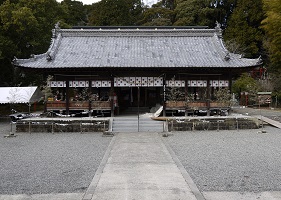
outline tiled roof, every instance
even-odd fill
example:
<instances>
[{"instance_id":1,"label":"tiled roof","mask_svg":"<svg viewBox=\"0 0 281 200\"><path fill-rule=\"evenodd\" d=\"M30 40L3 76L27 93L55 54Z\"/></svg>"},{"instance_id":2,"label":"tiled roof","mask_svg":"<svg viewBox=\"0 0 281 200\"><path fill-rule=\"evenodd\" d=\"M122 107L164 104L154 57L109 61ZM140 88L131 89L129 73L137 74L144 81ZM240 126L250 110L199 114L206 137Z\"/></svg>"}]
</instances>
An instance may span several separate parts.
<instances>
[{"instance_id":1,"label":"tiled roof","mask_svg":"<svg viewBox=\"0 0 281 200\"><path fill-rule=\"evenodd\" d=\"M124 67L137 68L155 68L162 67L166 68L178 67L182 68L191 67L199 68L206 67L230 67L230 68L255 66L260 64L260 59L246 59L237 54L229 53L225 48L222 41L221 30L217 28L213 29L173 29L175 28L159 29L153 29L57 29L53 31L52 43L49 49L46 53L39 55L35 55L29 59L15 59L14 64L18 66L29 68L100 68L105 67L120 68Z\"/></svg>"}]
</instances>

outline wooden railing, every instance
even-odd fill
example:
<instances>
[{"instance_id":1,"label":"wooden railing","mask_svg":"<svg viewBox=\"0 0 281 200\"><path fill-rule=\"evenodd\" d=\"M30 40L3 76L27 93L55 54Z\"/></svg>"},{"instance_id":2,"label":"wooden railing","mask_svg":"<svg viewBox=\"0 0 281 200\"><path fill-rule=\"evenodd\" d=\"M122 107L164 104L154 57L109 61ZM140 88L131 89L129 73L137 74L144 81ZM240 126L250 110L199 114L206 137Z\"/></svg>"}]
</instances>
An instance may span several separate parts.
<instances>
[{"instance_id":1,"label":"wooden railing","mask_svg":"<svg viewBox=\"0 0 281 200\"><path fill-rule=\"evenodd\" d=\"M72 110L85 110L89 109L89 102L87 101L70 101L69 104L69 109Z\"/></svg>"},{"instance_id":2,"label":"wooden railing","mask_svg":"<svg viewBox=\"0 0 281 200\"><path fill-rule=\"evenodd\" d=\"M66 107L66 102L64 101L48 101L47 104L47 110L64 110Z\"/></svg>"},{"instance_id":3,"label":"wooden railing","mask_svg":"<svg viewBox=\"0 0 281 200\"><path fill-rule=\"evenodd\" d=\"M69 109L72 110L85 110L89 109L89 102L87 101L70 101L69 104ZM110 105L110 101L95 101L91 102L91 109L96 110L109 110L111 109ZM47 104L47 110L65 110L66 108L66 102L64 101L48 101Z\"/></svg>"},{"instance_id":4,"label":"wooden railing","mask_svg":"<svg viewBox=\"0 0 281 200\"><path fill-rule=\"evenodd\" d=\"M91 108L94 110L110 110L111 108L110 101L93 101L91 105Z\"/></svg>"}]
</instances>

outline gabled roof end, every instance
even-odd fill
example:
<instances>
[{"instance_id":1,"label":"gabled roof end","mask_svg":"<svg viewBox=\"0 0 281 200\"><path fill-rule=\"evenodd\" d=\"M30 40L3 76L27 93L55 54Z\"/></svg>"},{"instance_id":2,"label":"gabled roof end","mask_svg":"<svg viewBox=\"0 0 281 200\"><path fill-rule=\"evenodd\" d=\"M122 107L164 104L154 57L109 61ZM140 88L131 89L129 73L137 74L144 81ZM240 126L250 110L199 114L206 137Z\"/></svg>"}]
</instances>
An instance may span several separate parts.
<instances>
[{"instance_id":1,"label":"gabled roof end","mask_svg":"<svg viewBox=\"0 0 281 200\"><path fill-rule=\"evenodd\" d=\"M55 25L55 27L52 31L52 38L56 38L58 34L58 33L60 30L60 25L59 27L60 23L61 22L57 22Z\"/></svg>"},{"instance_id":2,"label":"gabled roof end","mask_svg":"<svg viewBox=\"0 0 281 200\"><path fill-rule=\"evenodd\" d=\"M221 37L222 39L222 32L221 25L217 20L216 23L215 31L220 39Z\"/></svg>"}]
</instances>

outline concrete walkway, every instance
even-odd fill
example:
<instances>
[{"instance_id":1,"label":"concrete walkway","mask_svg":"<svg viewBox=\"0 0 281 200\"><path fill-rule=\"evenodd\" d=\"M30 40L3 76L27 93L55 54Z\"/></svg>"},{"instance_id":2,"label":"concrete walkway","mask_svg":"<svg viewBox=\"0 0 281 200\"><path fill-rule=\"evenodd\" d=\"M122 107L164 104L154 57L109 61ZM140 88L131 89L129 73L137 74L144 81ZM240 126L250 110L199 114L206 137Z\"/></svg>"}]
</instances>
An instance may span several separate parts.
<instances>
[{"instance_id":1,"label":"concrete walkway","mask_svg":"<svg viewBox=\"0 0 281 200\"><path fill-rule=\"evenodd\" d=\"M204 198L190 177L181 165L173 153L171 153L171 149L166 147L161 137L158 133L120 133L114 137L98 170L83 198L83 200L115 200L136 199L141 200L145 199L149 200L153 199L166 200L180 199L197 200L204 200Z\"/></svg>"},{"instance_id":2,"label":"concrete walkway","mask_svg":"<svg viewBox=\"0 0 281 200\"><path fill-rule=\"evenodd\" d=\"M264 116L259 116L261 115L257 116L253 116L256 117L258 119L263 121L267 123L280 129L281 129L281 123L271 119Z\"/></svg>"}]
</instances>

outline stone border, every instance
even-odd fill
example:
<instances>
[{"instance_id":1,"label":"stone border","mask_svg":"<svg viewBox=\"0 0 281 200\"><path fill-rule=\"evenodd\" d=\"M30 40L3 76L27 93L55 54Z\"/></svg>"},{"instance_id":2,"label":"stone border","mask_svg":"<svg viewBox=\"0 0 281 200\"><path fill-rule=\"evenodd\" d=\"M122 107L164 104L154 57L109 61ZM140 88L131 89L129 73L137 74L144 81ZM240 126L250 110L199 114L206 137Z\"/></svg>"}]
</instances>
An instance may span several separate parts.
<instances>
[{"instance_id":1,"label":"stone border","mask_svg":"<svg viewBox=\"0 0 281 200\"><path fill-rule=\"evenodd\" d=\"M116 136L113 137L108 147L100 164L88 188L84 194L82 200L91 200L94 194L96 188L100 179L106 164L110 155L112 149L115 143L117 134Z\"/></svg>"},{"instance_id":2,"label":"stone border","mask_svg":"<svg viewBox=\"0 0 281 200\"><path fill-rule=\"evenodd\" d=\"M193 181L192 179L180 161L177 157L176 155L167 142L162 138L161 139L162 141L165 145L172 158L176 164L180 171L186 182L189 186L192 192L195 196L197 200L206 200L202 193L201 193L196 185Z\"/></svg>"}]
</instances>

